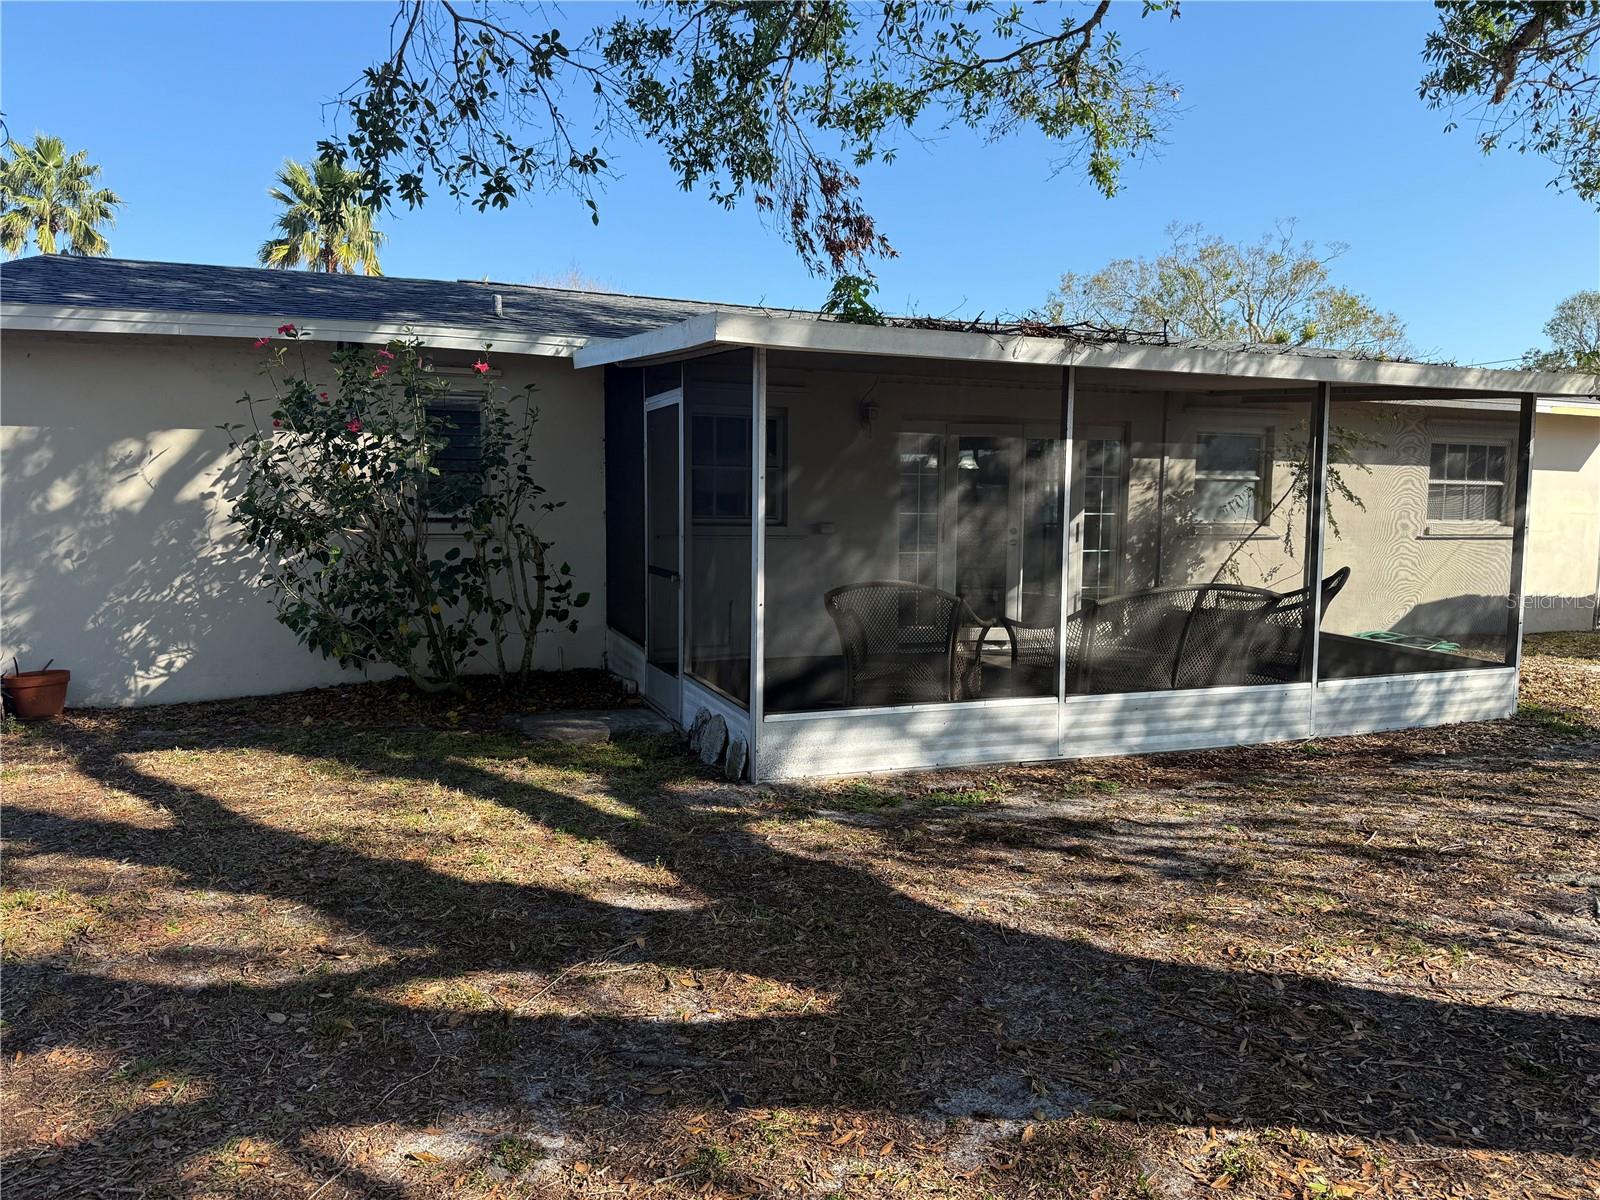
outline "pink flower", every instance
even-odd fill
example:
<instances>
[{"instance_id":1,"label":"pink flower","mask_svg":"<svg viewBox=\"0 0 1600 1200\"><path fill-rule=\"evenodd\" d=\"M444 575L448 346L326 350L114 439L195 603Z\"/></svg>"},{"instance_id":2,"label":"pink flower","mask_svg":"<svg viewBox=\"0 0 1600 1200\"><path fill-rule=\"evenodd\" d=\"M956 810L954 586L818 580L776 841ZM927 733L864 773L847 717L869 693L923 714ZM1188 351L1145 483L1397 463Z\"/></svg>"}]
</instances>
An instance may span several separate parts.
<instances>
[{"instance_id":1,"label":"pink flower","mask_svg":"<svg viewBox=\"0 0 1600 1200\"><path fill-rule=\"evenodd\" d=\"M488 373L490 369L490 365L484 360L480 359L472 364L472 370L479 375L484 375Z\"/></svg>"},{"instance_id":2,"label":"pink flower","mask_svg":"<svg viewBox=\"0 0 1600 1200\"><path fill-rule=\"evenodd\" d=\"M329 394L326 390L318 393L322 401L327 401L329 398Z\"/></svg>"},{"instance_id":3,"label":"pink flower","mask_svg":"<svg viewBox=\"0 0 1600 1200\"><path fill-rule=\"evenodd\" d=\"M293 336L296 334L296 326L292 323L286 323L279 326L277 331L280 335Z\"/></svg>"},{"instance_id":4,"label":"pink flower","mask_svg":"<svg viewBox=\"0 0 1600 1200\"><path fill-rule=\"evenodd\" d=\"M266 347L269 343L270 340L267 336L263 336L255 340L254 344L254 348L259 349Z\"/></svg>"},{"instance_id":5,"label":"pink flower","mask_svg":"<svg viewBox=\"0 0 1600 1200\"><path fill-rule=\"evenodd\" d=\"M377 357L393 361L395 359L395 355L386 349L381 349L377 351Z\"/></svg>"},{"instance_id":6,"label":"pink flower","mask_svg":"<svg viewBox=\"0 0 1600 1200\"><path fill-rule=\"evenodd\" d=\"M390 367L385 364L380 364L373 368L372 377L377 378L385 376L390 372Z\"/></svg>"},{"instance_id":7,"label":"pink flower","mask_svg":"<svg viewBox=\"0 0 1600 1200\"><path fill-rule=\"evenodd\" d=\"M273 428L277 429L282 427L282 421L275 417L272 421Z\"/></svg>"},{"instance_id":8,"label":"pink flower","mask_svg":"<svg viewBox=\"0 0 1600 1200\"><path fill-rule=\"evenodd\" d=\"M360 433L363 428L362 422L358 419L352 419L347 423L346 428L350 433Z\"/></svg>"}]
</instances>

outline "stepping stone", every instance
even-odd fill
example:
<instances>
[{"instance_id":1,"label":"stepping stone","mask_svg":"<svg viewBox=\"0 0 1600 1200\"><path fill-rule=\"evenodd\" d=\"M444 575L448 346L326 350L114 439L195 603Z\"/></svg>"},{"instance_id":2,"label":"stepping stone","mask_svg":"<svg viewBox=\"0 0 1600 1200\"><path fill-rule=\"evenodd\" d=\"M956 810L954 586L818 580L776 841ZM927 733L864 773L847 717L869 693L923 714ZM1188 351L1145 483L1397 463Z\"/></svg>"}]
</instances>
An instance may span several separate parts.
<instances>
[{"instance_id":1,"label":"stepping stone","mask_svg":"<svg viewBox=\"0 0 1600 1200\"><path fill-rule=\"evenodd\" d=\"M611 710L588 710L552 713L507 718L507 725L531 740L549 740L573 743L605 743L620 735L639 734L665 734L675 732L672 724L654 711L640 708Z\"/></svg>"},{"instance_id":2,"label":"stepping stone","mask_svg":"<svg viewBox=\"0 0 1600 1200\"><path fill-rule=\"evenodd\" d=\"M708 766L717 766L721 760L728 741L728 733L725 720L719 715L711 715L704 724L699 737L697 751L702 763Z\"/></svg>"},{"instance_id":3,"label":"stepping stone","mask_svg":"<svg viewBox=\"0 0 1600 1200\"><path fill-rule=\"evenodd\" d=\"M740 738L730 738L723 765L725 777L736 782L742 780L746 769L748 754L746 743Z\"/></svg>"}]
</instances>

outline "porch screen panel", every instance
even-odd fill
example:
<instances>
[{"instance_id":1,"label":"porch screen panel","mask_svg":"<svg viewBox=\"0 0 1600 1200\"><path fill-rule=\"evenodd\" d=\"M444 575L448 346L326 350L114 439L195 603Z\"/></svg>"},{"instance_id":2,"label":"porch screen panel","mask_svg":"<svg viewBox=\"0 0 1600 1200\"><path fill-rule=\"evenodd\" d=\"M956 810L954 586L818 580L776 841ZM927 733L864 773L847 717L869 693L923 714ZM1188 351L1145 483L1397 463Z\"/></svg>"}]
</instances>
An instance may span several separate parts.
<instances>
[{"instance_id":1,"label":"porch screen panel","mask_svg":"<svg viewBox=\"0 0 1600 1200\"><path fill-rule=\"evenodd\" d=\"M843 358L772 351L768 355L768 410L786 412L787 458L783 480L784 522L766 529L764 641L765 712L772 714L1048 697L1056 695L1055 636L1060 612L1064 461L1061 438L1062 374L1058 368L957 364L919 360Z\"/></svg>"},{"instance_id":2,"label":"porch screen panel","mask_svg":"<svg viewBox=\"0 0 1600 1200\"><path fill-rule=\"evenodd\" d=\"M645 639L645 551L643 461L643 380L639 368L607 367L605 373L605 443L606 619L609 626L642 646Z\"/></svg>"},{"instance_id":3,"label":"porch screen panel","mask_svg":"<svg viewBox=\"0 0 1600 1200\"><path fill-rule=\"evenodd\" d=\"M1330 411L1330 481L1324 553L1328 571L1348 569L1348 579L1323 618L1319 651L1319 676L1329 679L1465 670L1508 663L1514 506L1519 430L1517 401L1411 401L1400 392L1389 402L1335 400Z\"/></svg>"},{"instance_id":4,"label":"porch screen panel","mask_svg":"<svg viewBox=\"0 0 1600 1200\"><path fill-rule=\"evenodd\" d=\"M749 704L752 603L752 351L740 350L690 361L683 366L685 433L685 492L688 517L686 552L686 672L744 706ZM782 445L775 428L768 440L769 468Z\"/></svg>"},{"instance_id":5,"label":"porch screen panel","mask_svg":"<svg viewBox=\"0 0 1600 1200\"><path fill-rule=\"evenodd\" d=\"M1073 434L1069 612L1065 624L1066 688L1072 694L1129 693L1291 683L1309 678L1306 535L1309 516L1310 388L1232 390L1175 376L1165 386L1131 387L1115 372L1080 371Z\"/></svg>"}]
</instances>

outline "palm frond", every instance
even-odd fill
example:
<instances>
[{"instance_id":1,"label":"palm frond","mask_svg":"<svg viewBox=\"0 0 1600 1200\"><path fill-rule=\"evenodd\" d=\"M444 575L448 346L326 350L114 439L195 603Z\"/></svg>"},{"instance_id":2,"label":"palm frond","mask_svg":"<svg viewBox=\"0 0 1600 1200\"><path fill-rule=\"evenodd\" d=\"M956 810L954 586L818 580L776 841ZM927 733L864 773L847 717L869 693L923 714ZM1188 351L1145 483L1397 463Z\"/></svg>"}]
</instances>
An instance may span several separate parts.
<instances>
[{"instance_id":1,"label":"palm frond","mask_svg":"<svg viewBox=\"0 0 1600 1200\"><path fill-rule=\"evenodd\" d=\"M89 161L86 150L68 155L62 139L37 133L31 145L12 140L5 146L6 157L0 158L0 203L4 208L4 229L0 244L8 255L23 253L29 241L45 254L104 255L110 250L102 229L115 226L116 209L125 202L116 192L96 185L102 169Z\"/></svg>"},{"instance_id":2,"label":"palm frond","mask_svg":"<svg viewBox=\"0 0 1600 1200\"><path fill-rule=\"evenodd\" d=\"M268 195L283 207L273 225L277 236L263 244L258 257L262 264L285 269L300 267L315 271L380 273L376 251L386 238L373 227L373 210L359 202L360 176L333 159L322 158L309 165L287 159L277 174L278 186L268 188Z\"/></svg>"}]
</instances>

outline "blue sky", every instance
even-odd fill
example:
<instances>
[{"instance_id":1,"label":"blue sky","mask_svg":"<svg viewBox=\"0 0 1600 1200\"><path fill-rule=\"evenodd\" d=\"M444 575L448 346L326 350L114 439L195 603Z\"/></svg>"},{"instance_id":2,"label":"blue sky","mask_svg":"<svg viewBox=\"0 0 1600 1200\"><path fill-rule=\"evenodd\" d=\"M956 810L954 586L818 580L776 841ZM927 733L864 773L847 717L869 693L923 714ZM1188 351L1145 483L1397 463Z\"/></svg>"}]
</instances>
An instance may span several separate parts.
<instances>
[{"instance_id":1,"label":"blue sky","mask_svg":"<svg viewBox=\"0 0 1600 1200\"><path fill-rule=\"evenodd\" d=\"M1027 136L992 145L955 132L905 146L897 164L866 174L866 199L902 255L880 268L882 306L936 314L1017 313L1041 303L1063 270L1091 270L1111 258L1155 251L1169 221L1200 221L1226 237L1255 238L1279 218L1297 218L1303 236L1350 244L1336 278L1404 316L1420 351L1471 363L1506 359L1541 341L1540 326L1563 295L1600 285L1600 222L1591 206L1547 187L1548 163L1507 153L1489 158L1416 98L1422 39L1434 20L1431 4L1227 3L1185 0L1181 20L1140 19L1132 3L1118 14L1129 47L1183 86L1183 110L1161 150L1127 169L1120 194L1106 200L1070 170L1051 178L1052 147ZM89 151L128 202L111 242L117 256L248 265L274 214L265 190L283 156L308 157L332 117L323 104L387 47L388 4L51 4L8 2L0 10L0 99L12 137L45 130ZM542 196L487 215L442 199L382 222L391 237L383 262L388 274L523 282L575 268L621 291L814 306L826 290L748 210L730 214L676 187L655 150L626 145L611 156L622 175L604 195L598 229L568 196ZM569 36L607 15L599 6L570 4L559 17Z\"/></svg>"}]
</instances>

